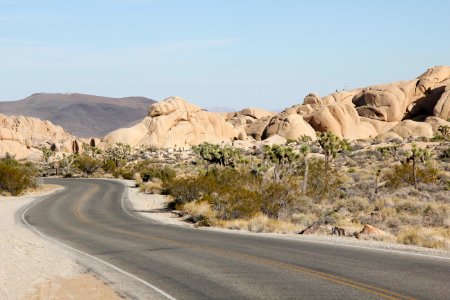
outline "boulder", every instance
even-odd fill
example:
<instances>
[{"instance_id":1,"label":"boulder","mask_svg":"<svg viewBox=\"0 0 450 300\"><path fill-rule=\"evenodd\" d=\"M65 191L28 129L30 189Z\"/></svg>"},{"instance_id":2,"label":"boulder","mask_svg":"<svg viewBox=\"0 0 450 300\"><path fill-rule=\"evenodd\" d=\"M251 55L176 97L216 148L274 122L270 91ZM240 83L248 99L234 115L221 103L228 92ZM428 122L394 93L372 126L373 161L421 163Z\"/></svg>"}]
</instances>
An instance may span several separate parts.
<instances>
[{"instance_id":1,"label":"boulder","mask_svg":"<svg viewBox=\"0 0 450 300\"><path fill-rule=\"evenodd\" d=\"M429 123L412 121L413 120L406 120L401 122L394 127L392 128L391 132L393 132L397 134L403 138L414 137L429 137L427 138L433 137L433 131L432 127Z\"/></svg>"},{"instance_id":2,"label":"boulder","mask_svg":"<svg viewBox=\"0 0 450 300\"><path fill-rule=\"evenodd\" d=\"M103 147L120 142L129 144L133 147L141 145L152 146L163 148L168 148L190 146L206 142L214 143L229 142L239 137L243 138L245 131L234 128L232 124L227 122L223 114L206 111L195 105L191 104L179 97L170 97L161 102L153 104L149 108L148 116L140 123L130 128L121 129L114 131L103 138L102 143Z\"/></svg>"},{"instance_id":3,"label":"boulder","mask_svg":"<svg viewBox=\"0 0 450 300\"><path fill-rule=\"evenodd\" d=\"M450 66L437 66L427 70L427 71L418 77L418 81L416 85L416 94L422 93L425 94L431 91L437 87L442 86L442 83L447 81L450 77Z\"/></svg>"},{"instance_id":4,"label":"boulder","mask_svg":"<svg viewBox=\"0 0 450 300\"><path fill-rule=\"evenodd\" d=\"M305 97L303 103L305 105L311 104L314 105L322 105L322 103L321 99L318 94L314 93L311 93L306 96Z\"/></svg>"},{"instance_id":5,"label":"boulder","mask_svg":"<svg viewBox=\"0 0 450 300\"><path fill-rule=\"evenodd\" d=\"M403 141L403 138L397 134L393 132L384 132L386 133L382 133L375 137L376 140L387 142L399 143Z\"/></svg>"},{"instance_id":6,"label":"boulder","mask_svg":"<svg viewBox=\"0 0 450 300\"><path fill-rule=\"evenodd\" d=\"M6 116L0 114L0 157L4 157L7 153L20 160L25 159L35 160L40 158L42 154L39 148L44 147L48 147L53 144L57 146L57 150L63 152L71 152L71 147L66 148L64 146L72 143L77 138L64 131L62 127L55 125L48 121L30 117L20 116Z\"/></svg>"},{"instance_id":7,"label":"boulder","mask_svg":"<svg viewBox=\"0 0 450 300\"><path fill-rule=\"evenodd\" d=\"M360 232L359 234L363 234L367 235L374 234L385 234L385 232L375 227L366 224Z\"/></svg>"},{"instance_id":8,"label":"boulder","mask_svg":"<svg viewBox=\"0 0 450 300\"><path fill-rule=\"evenodd\" d=\"M449 122L438 117L432 116L425 118L424 122L430 124L432 128L434 134L438 133L438 128L441 126L449 126L450 128L450 122Z\"/></svg>"},{"instance_id":9,"label":"boulder","mask_svg":"<svg viewBox=\"0 0 450 300\"><path fill-rule=\"evenodd\" d=\"M363 90L352 99L360 116L372 119L389 122L401 121L405 115L408 107L412 102L414 94L416 81L412 80L413 81L407 81L370 87Z\"/></svg>"},{"instance_id":10,"label":"boulder","mask_svg":"<svg viewBox=\"0 0 450 300\"><path fill-rule=\"evenodd\" d=\"M275 114L273 113L262 109L254 108L246 108L240 111L239 110L239 114L250 117L254 119L259 119L273 116Z\"/></svg>"},{"instance_id":11,"label":"boulder","mask_svg":"<svg viewBox=\"0 0 450 300\"><path fill-rule=\"evenodd\" d=\"M330 232L328 228L324 226L317 222L311 223L308 227L303 230L298 233L300 234L327 234Z\"/></svg>"},{"instance_id":12,"label":"boulder","mask_svg":"<svg viewBox=\"0 0 450 300\"><path fill-rule=\"evenodd\" d=\"M262 142L265 145L272 145L274 144L283 145L287 143L287 139L286 138L276 134L266 139Z\"/></svg>"},{"instance_id":13,"label":"boulder","mask_svg":"<svg viewBox=\"0 0 450 300\"><path fill-rule=\"evenodd\" d=\"M351 104L339 103L333 103L335 104L328 105L321 108L310 117L309 122L314 129L321 132L331 131L339 137L349 139L360 139L364 138L375 137L378 133L373 126L373 125L367 122L361 122L361 121L355 109Z\"/></svg>"},{"instance_id":14,"label":"boulder","mask_svg":"<svg viewBox=\"0 0 450 300\"><path fill-rule=\"evenodd\" d=\"M450 118L450 83L445 89L439 100L437 102L433 110L433 115L440 118L445 120L449 120Z\"/></svg>"},{"instance_id":15,"label":"boulder","mask_svg":"<svg viewBox=\"0 0 450 300\"><path fill-rule=\"evenodd\" d=\"M265 129L268 125L271 119L271 117L267 117L256 120L252 123L247 125L245 128L246 135L249 136L253 137L256 141L260 141L262 138Z\"/></svg>"},{"instance_id":16,"label":"boulder","mask_svg":"<svg viewBox=\"0 0 450 300\"><path fill-rule=\"evenodd\" d=\"M382 134L387 132L389 131L399 123L397 122L386 122L372 119L363 117L360 117L361 122L365 122L369 123L374 127L378 134Z\"/></svg>"},{"instance_id":17,"label":"boulder","mask_svg":"<svg viewBox=\"0 0 450 300\"><path fill-rule=\"evenodd\" d=\"M314 141L316 138L316 134L314 129L299 115L294 113L294 114L285 115L281 114L278 116L272 118L262 134L262 139L266 139L274 135L279 135L287 139L297 140L301 136L305 135L311 137Z\"/></svg>"}]
</instances>

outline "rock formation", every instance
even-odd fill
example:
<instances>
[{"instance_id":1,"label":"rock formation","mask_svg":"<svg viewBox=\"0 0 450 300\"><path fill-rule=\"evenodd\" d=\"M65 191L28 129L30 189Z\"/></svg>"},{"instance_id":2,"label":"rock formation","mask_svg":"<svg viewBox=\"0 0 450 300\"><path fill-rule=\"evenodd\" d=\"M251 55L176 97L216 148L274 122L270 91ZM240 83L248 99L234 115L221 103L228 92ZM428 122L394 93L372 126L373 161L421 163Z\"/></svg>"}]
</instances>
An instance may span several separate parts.
<instances>
[{"instance_id":1,"label":"rock formation","mask_svg":"<svg viewBox=\"0 0 450 300\"><path fill-rule=\"evenodd\" d=\"M263 132L262 138L264 139L276 134L289 139L294 139L303 134L314 136L316 131L331 131L341 138L352 139L364 139L378 137L404 137L419 136L430 137L435 133L439 124L443 124L450 116L450 66L439 66L431 68L414 80L396 82L347 91L336 92L322 98L314 93L308 94L304 99L303 104L294 106L272 117ZM308 123L315 131L308 129Z\"/></svg>"},{"instance_id":2,"label":"rock formation","mask_svg":"<svg viewBox=\"0 0 450 300\"><path fill-rule=\"evenodd\" d=\"M72 142L76 140L75 137L65 132L63 128L55 125L48 121L44 121L36 118L21 116L10 116L0 115L0 157L4 157L7 153L13 156L17 159L25 159L36 160L40 158L42 153L39 149L42 147L50 148L53 144L57 151L64 152L72 152Z\"/></svg>"},{"instance_id":3,"label":"rock formation","mask_svg":"<svg viewBox=\"0 0 450 300\"><path fill-rule=\"evenodd\" d=\"M199 107L189 103L179 97L170 97L161 102L153 104L149 108L148 116L140 123L132 127L117 130L112 132L103 138L102 143L104 147L120 142L130 144L131 146L146 145L165 148L172 147L179 147L195 145L204 142L210 142L219 143L236 139L240 136L245 138L245 131L237 129L229 122L227 122L223 114L210 112L203 110Z\"/></svg>"},{"instance_id":4,"label":"rock formation","mask_svg":"<svg viewBox=\"0 0 450 300\"><path fill-rule=\"evenodd\" d=\"M311 93L304 98L303 104L294 105L277 114L254 108L250 108L231 113L214 113L206 111L178 97L172 97L150 106L148 116L140 123L130 128L119 129L107 135L101 142L105 146L120 142L136 146L140 144L162 147L188 146L204 142L229 142L233 140L268 140L294 140L306 135L315 140L317 131L330 131L344 139L364 139L371 138L396 140L418 136L430 137L437 132L438 126L449 124L445 121L450 117L450 66L440 66L431 68L414 80L403 81L332 93L324 97Z\"/></svg>"}]
</instances>

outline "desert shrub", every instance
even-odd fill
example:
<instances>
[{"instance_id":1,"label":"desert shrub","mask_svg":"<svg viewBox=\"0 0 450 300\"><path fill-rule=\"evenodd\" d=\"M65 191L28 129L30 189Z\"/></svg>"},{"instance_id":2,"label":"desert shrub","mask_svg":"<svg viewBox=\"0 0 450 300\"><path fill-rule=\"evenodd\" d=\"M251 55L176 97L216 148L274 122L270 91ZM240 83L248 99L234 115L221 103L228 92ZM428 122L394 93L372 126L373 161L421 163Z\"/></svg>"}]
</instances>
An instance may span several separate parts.
<instances>
[{"instance_id":1,"label":"desert shrub","mask_svg":"<svg viewBox=\"0 0 450 300\"><path fill-rule=\"evenodd\" d=\"M172 207L178 207L186 203L194 201L206 201L209 203L219 219L226 220L238 219L239 218L248 219L259 213L263 213L272 218L280 218L289 216L292 213L295 202L298 187L291 183L275 183L263 184L263 179L259 176L252 175L251 173L230 168L214 168L203 175L181 178L177 178L163 183L163 192L173 197Z\"/></svg>"},{"instance_id":2,"label":"desert shrub","mask_svg":"<svg viewBox=\"0 0 450 300\"><path fill-rule=\"evenodd\" d=\"M434 204L428 204L424 209L422 214L423 216L423 223L425 226L436 227L444 227L447 219L449 216L450 210L448 205L443 205L445 204L440 205Z\"/></svg>"},{"instance_id":3,"label":"desert shrub","mask_svg":"<svg viewBox=\"0 0 450 300\"><path fill-rule=\"evenodd\" d=\"M414 185L413 168L412 164L406 163L398 164L394 166L389 170L385 172L383 179L387 181L386 186L393 189L396 189L403 186L410 185ZM419 182L426 183L428 184L437 182L439 178L439 171L435 165L429 162L423 166L417 167L417 178Z\"/></svg>"},{"instance_id":4,"label":"desert shrub","mask_svg":"<svg viewBox=\"0 0 450 300\"><path fill-rule=\"evenodd\" d=\"M397 238L397 242L408 245L414 245L431 248L439 248L441 249L446 247L446 236L440 232L431 230L425 230L420 227L409 227L411 228L406 228L400 231Z\"/></svg>"},{"instance_id":5,"label":"desert shrub","mask_svg":"<svg viewBox=\"0 0 450 300\"><path fill-rule=\"evenodd\" d=\"M137 169L138 171L141 175L143 181L146 182L152 179L153 178L157 178L162 180L163 181L172 180L176 175L176 171L171 168L167 166L162 167L160 166L154 165L156 166L148 166L144 168L140 169Z\"/></svg>"},{"instance_id":6,"label":"desert shrub","mask_svg":"<svg viewBox=\"0 0 450 300\"><path fill-rule=\"evenodd\" d=\"M450 147L448 148L443 150L439 157L444 161L450 161Z\"/></svg>"},{"instance_id":7,"label":"desert shrub","mask_svg":"<svg viewBox=\"0 0 450 300\"><path fill-rule=\"evenodd\" d=\"M350 198L343 200L338 200L334 207L337 212L340 209L345 209L349 212L351 213L366 212L369 207L369 202L367 198L357 197L350 197Z\"/></svg>"},{"instance_id":8,"label":"desert shrub","mask_svg":"<svg viewBox=\"0 0 450 300\"><path fill-rule=\"evenodd\" d=\"M135 174L132 168L127 166L123 167L119 167L114 170L113 175L116 178L122 178L127 180L131 180L134 178L134 174Z\"/></svg>"},{"instance_id":9,"label":"desert shrub","mask_svg":"<svg viewBox=\"0 0 450 300\"><path fill-rule=\"evenodd\" d=\"M19 195L24 191L29 188L36 187L36 183L35 179L37 175L37 169L31 164L22 165L14 159L8 156L5 158L0 160L0 191L9 193L14 196Z\"/></svg>"},{"instance_id":10,"label":"desert shrub","mask_svg":"<svg viewBox=\"0 0 450 300\"><path fill-rule=\"evenodd\" d=\"M186 203L183 207L183 211L191 216L191 221L195 223L199 226L209 226L213 225L216 221L215 219L215 215L211 208L209 203L204 201L198 202L192 202Z\"/></svg>"},{"instance_id":11,"label":"desert shrub","mask_svg":"<svg viewBox=\"0 0 450 300\"><path fill-rule=\"evenodd\" d=\"M95 172L102 166L102 162L98 159L95 158L88 155L79 155L75 162L75 167L82 172L86 173L87 175L91 175Z\"/></svg>"},{"instance_id":12,"label":"desert shrub","mask_svg":"<svg viewBox=\"0 0 450 300\"><path fill-rule=\"evenodd\" d=\"M320 201L326 198L339 198L339 186L343 183L341 177L335 169L331 169L326 167L324 160L318 159L310 159L309 164L309 172L307 190L307 195L312 197L318 201Z\"/></svg>"},{"instance_id":13,"label":"desert shrub","mask_svg":"<svg viewBox=\"0 0 450 300\"><path fill-rule=\"evenodd\" d=\"M105 172L113 174L114 172L117 168L116 164L113 160L109 160L109 159L105 161L104 162L102 167Z\"/></svg>"},{"instance_id":14,"label":"desert shrub","mask_svg":"<svg viewBox=\"0 0 450 300\"><path fill-rule=\"evenodd\" d=\"M271 218L277 219L281 218L285 218L291 215L293 208L295 204L295 200L299 197L299 193L295 191L299 191L299 187L292 183L271 183L263 187L261 195L261 211L266 215Z\"/></svg>"},{"instance_id":15,"label":"desert shrub","mask_svg":"<svg viewBox=\"0 0 450 300\"><path fill-rule=\"evenodd\" d=\"M161 192L162 188L162 181L161 181L158 179L154 179L153 181L143 182L139 185L140 187L140 191L145 193L158 194Z\"/></svg>"},{"instance_id":16,"label":"desert shrub","mask_svg":"<svg viewBox=\"0 0 450 300\"><path fill-rule=\"evenodd\" d=\"M217 213L220 218L225 220L236 219L246 219L250 218L259 212L261 208L261 195L258 191L254 191L243 188L237 188L211 198L211 202L214 209Z\"/></svg>"}]
</instances>

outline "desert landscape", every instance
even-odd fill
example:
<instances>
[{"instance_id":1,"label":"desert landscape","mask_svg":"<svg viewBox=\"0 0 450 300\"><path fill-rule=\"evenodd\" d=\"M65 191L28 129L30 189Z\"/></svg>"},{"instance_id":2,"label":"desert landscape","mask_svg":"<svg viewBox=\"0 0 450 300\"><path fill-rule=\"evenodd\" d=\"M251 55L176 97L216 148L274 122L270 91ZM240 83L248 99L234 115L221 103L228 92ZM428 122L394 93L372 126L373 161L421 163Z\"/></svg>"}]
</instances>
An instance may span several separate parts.
<instances>
[{"instance_id":1,"label":"desert landscape","mask_svg":"<svg viewBox=\"0 0 450 300\"><path fill-rule=\"evenodd\" d=\"M276 113L253 107L230 113L209 112L179 97L172 97L149 105L147 116L135 125L115 130L100 138L75 136L49 121L27 116L2 116L0 148L2 157L0 164L2 194L6 196L19 196L29 190L45 187L39 177L88 178L114 178L130 180L126 184L136 188L131 192L132 210L151 220L192 228L210 228L275 235L280 234L295 240L303 236L337 244L357 245L447 256L450 248L450 132L449 111L450 66L432 67L415 79L337 92L321 98L313 93L307 95L302 103ZM77 293L77 279L63 279L68 283L57 283L59 273L51 270L49 281L39 281L18 295L28 294L31 299L46 299L53 293ZM93 277L80 277L82 281L91 280L96 295L93 300L115 292ZM78 270L72 275L83 274L82 267L67 259ZM21 231L13 233L18 239L27 232ZM7 285L2 293L11 294Z\"/></svg>"},{"instance_id":2,"label":"desert landscape","mask_svg":"<svg viewBox=\"0 0 450 300\"><path fill-rule=\"evenodd\" d=\"M450 78L447 3L443 1L390 3L271 1L231 1L219 4L213 1L92 1L84 2L0 1L0 202L0 299L368 299L450 299Z\"/></svg>"}]
</instances>

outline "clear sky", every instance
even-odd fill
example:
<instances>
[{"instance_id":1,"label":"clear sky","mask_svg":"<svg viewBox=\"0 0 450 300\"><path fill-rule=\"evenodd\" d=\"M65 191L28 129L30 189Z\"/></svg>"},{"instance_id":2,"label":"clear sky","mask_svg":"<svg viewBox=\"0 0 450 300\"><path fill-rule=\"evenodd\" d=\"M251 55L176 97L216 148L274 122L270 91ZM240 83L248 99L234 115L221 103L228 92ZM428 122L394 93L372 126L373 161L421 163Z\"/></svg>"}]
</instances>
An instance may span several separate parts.
<instances>
[{"instance_id":1,"label":"clear sky","mask_svg":"<svg viewBox=\"0 0 450 300\"><path fill-rule=\"evenodd\" d=\"M433 65L450 65L450 1L443 1L309 0L91 0L0 0L0 100L17 100L35 92L77 92L116 97L138 95L160 100L172 95L178 95L204 107L218 106L240 108L250 106L278 109L302 102L305 95L312 91L325 95L337 89L358 87L378 83L414 78Z\"/></svg>"}]
</instances>

